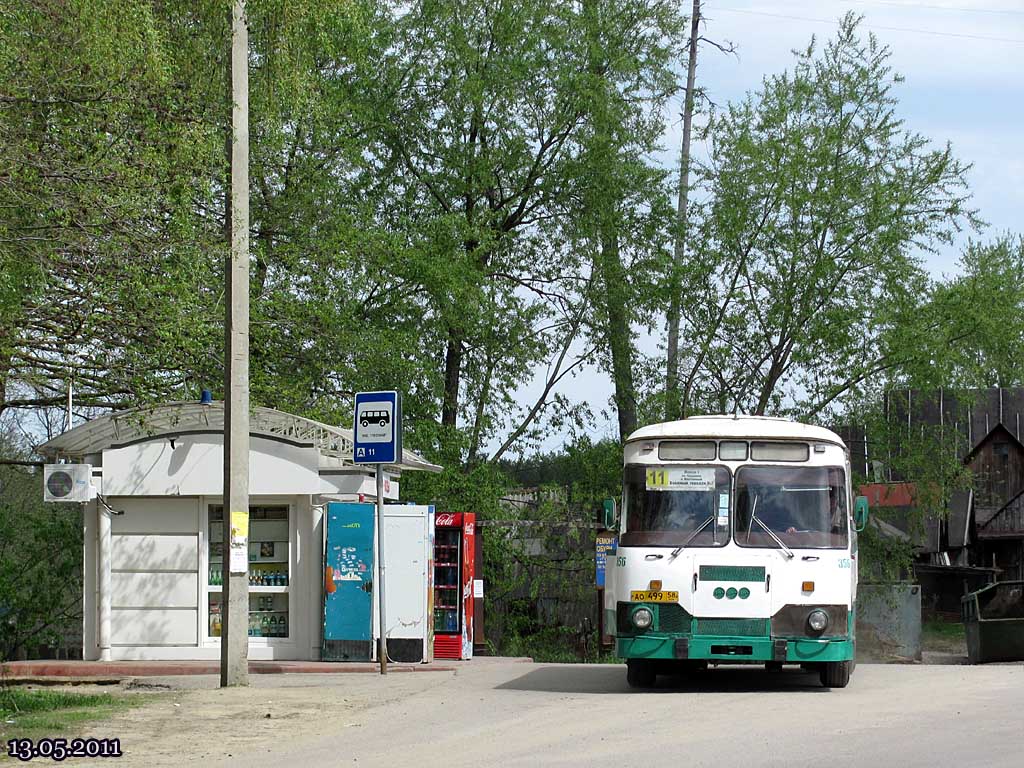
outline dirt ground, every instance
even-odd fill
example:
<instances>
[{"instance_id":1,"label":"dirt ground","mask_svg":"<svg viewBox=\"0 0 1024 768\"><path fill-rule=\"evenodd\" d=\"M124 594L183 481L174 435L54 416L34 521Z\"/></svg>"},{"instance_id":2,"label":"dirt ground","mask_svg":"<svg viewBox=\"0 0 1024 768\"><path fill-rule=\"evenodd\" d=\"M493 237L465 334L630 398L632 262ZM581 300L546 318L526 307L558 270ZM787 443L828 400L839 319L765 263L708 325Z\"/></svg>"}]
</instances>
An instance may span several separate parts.
<instances>
[{"instance_id":1,"label":"dirt ground","mask_svg":"<svg viewBox=\"0 0 1024 768\"><path fill-rule=\"evenodd\" d=\"M1018 718L991 715L1024 710L1024 663L973 666L859 664L848 689L823 689L817 676L794 668L773 674L762 667L724 667L686 678L661 677L655 690L629 689L623 665L574 665L515 663L498 659L467 662L455 671L394 674L253 675L251 688L221 690L215 678L147 679L148 687L130 686L125 695L138 696L141 706L92 727L87 736L121 738L123 759L67 762L72 765L288 768L352 765L362 768L448 768L627 765L674 754L691 766L767 766L820 768L823 754L839 765L932 768L937 765L977 765L1019 768L1024 741Z\"/></svg>"},{"instance_id":2,"label":"dirt ground","mask_svg":"<svg viewBox=\"0 0 1024 768\"><path fill-rule=\"evenodd\" d=\"M370 710L445 685L455 673L449 672L390 673L383 681L375 674L352 674L252 675L250 688L220 689L216 677L208 676L139 679L122 685L125 696L137 698L139 705L89 728L82 736L98 738L120 738L124 757L116 760L66 760L65 765L115 765L121 768L168 766L236 759L292 743L316 739L351 727ZM111 686L75 686L76 691L111 691Z\"/></svg>"}]
</instances>

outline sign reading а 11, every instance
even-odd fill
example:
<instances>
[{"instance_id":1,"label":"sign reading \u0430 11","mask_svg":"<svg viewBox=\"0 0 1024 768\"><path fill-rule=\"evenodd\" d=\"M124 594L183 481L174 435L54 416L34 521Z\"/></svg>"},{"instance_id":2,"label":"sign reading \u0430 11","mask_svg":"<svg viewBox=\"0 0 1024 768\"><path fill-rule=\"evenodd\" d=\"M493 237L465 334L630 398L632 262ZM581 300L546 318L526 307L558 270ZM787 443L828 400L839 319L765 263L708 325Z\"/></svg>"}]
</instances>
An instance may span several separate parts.
<instances>
[{"instance_id":1,"label":"sign reading \u0430 11","mask_svg":"<svg viewBox=\"0 0 1024 768\"><path fill-rule=\"evenodd\" d=\"M354 438L354 463L359 464L387 464L400 463L402 450L402 427L401 398L397 391L357 392L355 399Z\"/></svg>"}]
</instances>

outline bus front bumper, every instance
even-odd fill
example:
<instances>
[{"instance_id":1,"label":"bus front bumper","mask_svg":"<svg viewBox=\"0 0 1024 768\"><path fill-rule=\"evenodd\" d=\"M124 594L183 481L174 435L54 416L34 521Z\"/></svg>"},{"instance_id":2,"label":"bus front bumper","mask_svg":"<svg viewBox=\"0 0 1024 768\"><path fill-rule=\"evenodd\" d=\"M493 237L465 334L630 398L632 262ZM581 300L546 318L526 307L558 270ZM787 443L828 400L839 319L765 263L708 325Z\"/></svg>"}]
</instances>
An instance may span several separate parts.
<instances>
[{"instance_id":1,"label":"bus front bumper","mask_svg":"<svg viewBox=\"0 0 1024 768\"><path fill-rule=\"evenodd\" d=\"M738 662L742 661L804 663L845 661L854 658L854 643L848 636L824 639L755 637L666 635L651 634L636 637L616 638L617 655L624 659L695 660Z\"/></svg>"}]
</instances>

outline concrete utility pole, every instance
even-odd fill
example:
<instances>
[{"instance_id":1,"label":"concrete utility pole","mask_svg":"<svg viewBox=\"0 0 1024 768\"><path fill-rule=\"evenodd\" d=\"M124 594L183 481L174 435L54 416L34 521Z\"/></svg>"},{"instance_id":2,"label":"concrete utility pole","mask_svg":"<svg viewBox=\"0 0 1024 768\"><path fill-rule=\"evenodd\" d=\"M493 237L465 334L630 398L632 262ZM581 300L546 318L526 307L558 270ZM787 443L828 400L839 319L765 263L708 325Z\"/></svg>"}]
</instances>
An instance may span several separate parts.
<instances>
[{"instance_id":1,"label":"concrete utility pole","mask_svg":"<svg viewBox=\"0 0 1024 768\"><path fill-rule=\"evenodd\" d=\"M700 0L693 0L691 16L691 31L688 49L687 80L683 116L683 132L680 159L680 183L677 201L677 218L679 229L674 240L670 303L667 321L667 347L666 420L674 420L685 416L684 410L689 408L689 378L681 398L679 390L679 330L682 298L680 294L682 289L680 276L685 257L687 213L689 185L692 119L694 110L695 80L701 12Z\"/></svg>"},{"instance_id":2,"label":"concrete utility pole","mask_svg":"<svg viewBox=\"0 0 1024 768\"><path fill-rule=\"evenodd\" d=\"M226 263L225 386L223 548L225 578L223 582L221 657L221 687L248 685L248 612L249 604L248 571L249 447L249 235L248 39L244 0L233 2L231 59L232 113L230 255Z\"/></svg>"}]
</instances>

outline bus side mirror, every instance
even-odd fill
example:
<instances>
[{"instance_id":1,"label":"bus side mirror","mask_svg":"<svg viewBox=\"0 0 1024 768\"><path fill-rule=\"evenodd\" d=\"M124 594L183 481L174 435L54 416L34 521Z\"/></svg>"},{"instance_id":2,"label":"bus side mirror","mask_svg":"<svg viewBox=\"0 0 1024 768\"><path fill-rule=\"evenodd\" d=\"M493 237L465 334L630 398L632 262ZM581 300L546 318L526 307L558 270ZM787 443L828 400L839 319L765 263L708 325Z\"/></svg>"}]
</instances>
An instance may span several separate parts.
<instances>
[{"instance_id":1,"label":"bus side mirror","mask_svg":"<svg viewBox=\"0 0 1024 768\"><path fill-rule=\"evenodd\" d=\"M864 496L859 496L855 498L854 511L854 518L855 528L857 532L863 531L866 526L868 521L869 511L868 499Z\"/></svg>"},{"instance_id":2,"label":"bus side mirror","mask_svg":"<svg viewBox=\"0 0 1024 768\"><path fill-rule=\"evenodd\" d=\"M612 530L616 529L618 520L616 500L612 498L603 500L603 512L602 523L605 529Z\"/></svg>"}]
</instances>

